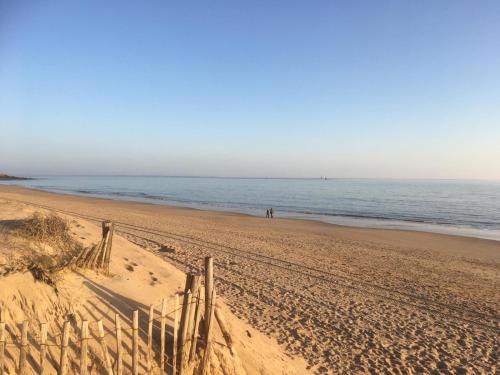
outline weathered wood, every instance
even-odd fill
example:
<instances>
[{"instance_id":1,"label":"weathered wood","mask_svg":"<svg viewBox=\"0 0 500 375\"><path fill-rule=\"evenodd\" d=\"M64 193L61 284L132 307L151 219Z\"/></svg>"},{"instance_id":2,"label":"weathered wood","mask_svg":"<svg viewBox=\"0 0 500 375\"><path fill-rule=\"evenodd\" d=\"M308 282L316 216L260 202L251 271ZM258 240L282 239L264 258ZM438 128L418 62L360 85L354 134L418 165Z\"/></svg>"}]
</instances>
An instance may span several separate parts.
<instances>
[{"instance_id":1,"label":"weathered wood","mask_svg":"<svg viewBox=\"0 0 500 375\"><path fill-rule=\"evenodd\" d=\"M81 338L80 364L80 375L87 375L88 373L88 341L89 337L88 326L88 321L84 320L82 322L80 338Z\"/></svg>"},{"instance_id":2,"label":"weathered wood","mask_svg":"<svg viewBox=\"0 0 500 375\"><path fill-rule=\"evenodd\" d=\"M60 354L59 369L58 374L61 375L65 375L67 370L67 351L69 340L69 335L70 323L69 321L65 321L63 325L63 330L60 349Z\"/></svg>"},{"instance_id":3,"label":"weathered wood","mask_svg":"<svg viewBox=\"0 0 500 375\"><path fill-rule=\"evenodd\" d=\"M190 290L192 282L192 281L194 274L190 273L189 272L186 276L185 285L184 294L186 294L188 290Z\"/></svg>"},{"instance_id":4,"label":"weathered wood","mask_svg":"<svg viewBox=\"0 0 500 375\"><path fill-rule=\"evenodd\" d=\"M26 366L27 359L28 343L28 321L23 321L21 331L20 357L19 358L19 374L23 375L27 373Z\"/></svg>"},{"instance_id":5,"label":"weathered wood","mask_svg":"<svg viewBox=\"0 0 500 375\"><path fill-rule=\"evenodd\" d=\"M85 259L85 258L88 253L92 248L93 247L88 247L84 249L72 260L71 264L72 263L77 265L79 264L81 260Z\"/></svg>"},{"instance_id":6,"label":"weathered wood","mask_svg":"<svg viewBox=\"0 0 500 375\"><path fill-rule=\"evenodd\" d=\"M106 254L106 262L105 260L106 268L106 273L109 274L110 262L111 256L112 246L114 231L114 224L111 222L110 226L108 244L108 248Z\"/></svg>"},{"instance_id":7,"label":"weathered wood","mask_svg":"<svg viewBox=\"0 0 500 375\"><path fill-rule=\"evenodd\" d=\"M187 293L191 288L192 283L194 274L188 273L186 276L184 294L186 297ZM185 326L185 320L188 318L182 313L180 319L180 326L181 328ZM187 299L185 298L183 300L182 307L182 311L183 313L185 311L186 307Z\"/></svg>"},{"instance_id":8,"label":"weathered wood","mask_svg":"<svg viewBox=\"0 0 500 375\"><path fill-rule=\"evenodd\" d=\"M94 249L89 257L88 261L85 263L85 267L90 268L94 268L98 255L99 255L103 245L103 240L101 240L94 248Z\"/></svg>"},{"instance_id":9,"label":"weathered wood","mask_svg":"<svg viewBox=\"0 0 500 375\"><path fill-rule=\"evenodd\" d=\"M174 317L173 338L173 342L172 365L172 375L176 375L177 369L177 353L178 341L179 319L179 295L175 293L174 312Z\"/></svg>"},{"instance_id":10,"label":"weathered wood","mask_svg":"<svg viewBox=\"0 0 500 375\"><path fill-rule=\"evenodd\" d=\"M154 309L154 305L151 304L150 307L149 311L148 326L148 339L147 346L148 344L147 355L147 369L148 373L150 373L152 368L152 337L153 331Z\"/></svg>"},{"instance_id":11,"label":"weathered wood","mask_svg":"<svg viewBox=\"0 0 500 375\"><path fill-rule=\"evenodd\" d=\"M162 301L161 318L160 323L161 327L160 328L160 364L159 362L161 373L163 373L165 369L165 327L166 323L167 307L167 300L165 297Z\"/></svg>"},{"instance_id":12,"label":"weathered wood","mask_svg":"<svg viewBox=\"0 0 500 375\"><path fill-rule=\"evenodd\" d=\"M75 263L77 267L85 267L88 262L89 258L93 253L94 249L95 250L98 245L94 245L89 247L84 250L79 258L80 259L77 259Z\"/></svg>"},{"instance_id":13,"label":"weathered wood","mask_svg":"<svg viewBox=\"0 0 500 375\"><path fill-rule=\"evenodd\" d=\"M122 342L122 338L121 323L120 316L117 312L115 315L115 319L116 341L116 351L117 355L116 362L116 374L118 375L122 375L123 371L123 363Z\"/></svg>"},{"instance_id":14,"label":"weathered wood","mask_svg":"<svg viewBox=\"0 0 500 375\"><path fill-rule=\"evenodd\" d=\"M205 260L205 281L204 279L205 285L205 317L204 322L205 332L204 336L205 338L205 342L209 341L208 340L208 332L210 324L210 320L211 316L210 314L212 302L211 299L213 292L214 287L213 274L213 257L206 257Z\"/></svg>"},{"instance_id":15,"label":"weathered wood","mask_svg":"<svg viewBox=\"0 0 500 375\"><path fill-rule=\"evenodd\" d=\"M109 246L108 246L110 238L110 232L112 224L110 221L103 221L102 224L102 237L104 242L103 247L102 256L100 262L100 268L104 269L106 265L107 254L109 250Z\"/></svg>"},{"instance_id":16,"label":"weathered wood","mask_svg":"<svg viewBox=\"0 0 500 375\"><path fill-rule=\"evenodd\" d=\"M186 348L186 353L190 353L190 348L192 344L191 340L193 333L193 328L195 317L195 309L194 305L197 303L196 300L201 283L201 277L198 275L193 275L191 284L190 288L192 299L190 306L188 319L187 320L187 325Z\"/></svg>"},{"instance_id":17,"label":"weathered wood","mask_svg":"<svg viewBox=\"0 0 500 375\"><path fill-rule=\"evenodd\" d=\"M138 347L139 343L138 332L138 310L133 311L133 333L132 354L132 374L134 375L138 375Z\"/></svg>"},{"instance_id":18,"label":"weathered wood","mask_svg":"<svg viewBox=\"0 0 500 375\"><path fill-rule=\"evenodd\" d=\"M213 331L213 326L214 314L216 298L216 293L214 288L210 297L211 303L209 313L206 315L208 319L209 323L207 327L206 336L206 346L204 355L202 363L201 372L202 375L207 375L209 372L209 363L212 347L212 340L211 336Z\"/></svg>"},{"instance_id":19,"label":"weathered wood","mask_svg":"<svg viewBox=\"0 0 500 375\"><path fill-rule=\"evenodd\" d=\"M102 320L97 321L98 327L98 340L101 347L102 352L103 356L103 363L105 368L108 375L113 375L113 371L110 358L107 347L104 337L104 330Z\"/></svg>"},{"instance_id":20,"label":"weathered wood","mask_svg":"<svg viewBox=\"0 0 500 375\"><path fill-rule=\"evenodd\" d=\"M39 371L39 375L44 375L45 371L45 363L47 351L47 323L41 323L40 330L41 334L40 335L40 358Z\"/></svg>"},{"instance_id":21,"label":"weathered wood","mask_svg":"<svg viewBox=\"0 0 500 375\"><path fill-rule=\"evenodd\" d=\"M1 321L0 322L0 375L4 375L5 352L6 340L6 332L5 323Z\"/></svg>"},{"instance_id":22,"label":"weathered wood","mask_svg":"<svg viewBox=\"0 0 500 375\"><path fill-rule=\"evenodd\" d=\"M103 243L102 250L99 256L101 258L99 259L98 260L99 268L104 269L105 265L106 255L108 247L107 245L108 241L108 237L107 235L103 237Z\"/></svg>"},{"instance_id":23,"label":"weathered wood","mask_svg":"<svg viewBox=\"0 0 500 375\"><path fill-rule=\"evenodd\" d=\"M94 269L97 267L99 259L100 258L102 253L104 250L104 239L102 239L97 249L96 248L96 252L94 255L90 264L90 268L93 269Z\"/></svg>"},{"instance_id":24,"label":"weathered wood","mask_svg":"<svg viewBox=\"0 0 500 375\"><path fill-rule=\"evenodd\" d=\"M201 288L199 288L196 300L196 307L195 318L192 335L191 340L191 346L190 350L189 361L191 362L193 361L195 357L197 344L198 330L201 314Z\"/></svg>"},{"instance_id":25,"label":"weathered wood","mask_svg":"<svg viewBox=\"0 0 500 375\"><path fill-rule=\"evenodd\" d=\"M184 299L182 315L185 319L181 319L181 325L180 330L181 332L179 348L180 352L180 361L179 374L182 375L185 366L186 358L187 334L188 324L188 320L190 313L191 302L192 298L191 292L189 289L184 297Z\"/></svg>"}]
</instances>

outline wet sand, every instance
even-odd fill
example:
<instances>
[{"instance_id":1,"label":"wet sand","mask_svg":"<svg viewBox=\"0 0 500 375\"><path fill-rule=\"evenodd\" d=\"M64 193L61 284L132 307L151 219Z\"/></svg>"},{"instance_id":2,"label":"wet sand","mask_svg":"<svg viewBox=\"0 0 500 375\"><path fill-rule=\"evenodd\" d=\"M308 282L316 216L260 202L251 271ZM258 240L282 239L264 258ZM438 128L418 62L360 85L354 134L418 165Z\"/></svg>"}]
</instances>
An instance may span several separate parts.
<instances>
[{"instance_id":1,"label":"wet sand","mask_svg":"<svg viewBox=\"0 0 500 375\"><path fill-rule=\"evenodd\" d=\"M315 373L364 373L369 372L406 373L411 372L460 373L495 373L497 364L500 326L500 242L479 239L409 231L351 228L310 221L277 218L272 220L236 214L54 194L16 187L0 186L0 208L2 199L20 201L83 216L87 219L109 219L115 221L119 233L146 250L166 259L183 270L201 269L204 255L214 255L218 287L222 297L236 315L245 319L259 330L277 339L291 356L304 356Z\"/></svg>"}]
</instances>

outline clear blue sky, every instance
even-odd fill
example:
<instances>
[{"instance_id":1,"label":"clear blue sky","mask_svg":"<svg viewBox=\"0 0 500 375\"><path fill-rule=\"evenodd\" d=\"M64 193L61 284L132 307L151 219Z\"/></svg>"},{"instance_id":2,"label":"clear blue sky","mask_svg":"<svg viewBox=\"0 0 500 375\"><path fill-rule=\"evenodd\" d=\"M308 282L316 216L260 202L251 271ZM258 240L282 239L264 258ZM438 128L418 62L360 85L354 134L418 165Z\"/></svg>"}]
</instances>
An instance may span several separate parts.
<instances>
[{"instance_id":1,"label":"clear blue sky","mask_svg":"<svg viewBox=\"0 0 500 375\"><path fill-rule=\"evenodd\" d=\"M15 174L131 174L254 176L285 176L475 178L500 179L500 1L207 1L197 2L137 1L0 1L0 171Z\"/></svg>"}]
</instances>

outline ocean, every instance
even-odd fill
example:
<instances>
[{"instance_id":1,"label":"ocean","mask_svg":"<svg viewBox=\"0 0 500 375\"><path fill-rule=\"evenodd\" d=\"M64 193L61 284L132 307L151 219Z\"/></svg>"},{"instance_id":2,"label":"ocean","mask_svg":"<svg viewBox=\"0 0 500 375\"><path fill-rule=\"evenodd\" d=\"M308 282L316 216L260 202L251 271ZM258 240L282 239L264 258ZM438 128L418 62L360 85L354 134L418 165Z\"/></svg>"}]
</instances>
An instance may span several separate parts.
<instances>
[{"instance_id":1,"label":"ocean","mask_svg":"<svg viewBox=\"0 0 500 375\"><path fill-rule=\"evenodd\" d=\"M199 209L229 211L261 216L265 216L266 209L272 207L276 217L295 218L317 220L335 224L362 227L416 230L500 240L500 182L483 181L433 180L351 179L299 179L251 178L171 177L141 176L39 176L32 180L4 181L0 184L17 185L54 192L96 197L189 207Z\"/></svg>"}]
</instances>

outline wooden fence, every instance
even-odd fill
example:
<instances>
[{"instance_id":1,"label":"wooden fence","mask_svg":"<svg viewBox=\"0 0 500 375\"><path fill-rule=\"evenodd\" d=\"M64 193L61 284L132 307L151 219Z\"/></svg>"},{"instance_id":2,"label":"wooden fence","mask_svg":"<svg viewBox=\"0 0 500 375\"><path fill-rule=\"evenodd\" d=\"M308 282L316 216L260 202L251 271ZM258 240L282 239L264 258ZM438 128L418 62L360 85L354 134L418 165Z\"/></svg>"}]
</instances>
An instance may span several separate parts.
<instances>
[{"instance_id":1,"label":"wooden fence","mask_svg":"<svg viewBox=\"0 0 500 375\"><path fill-rule=\"evenodd\" d=\"M76 336L70 334L70 329L76 321L66 320L63 324L60 333L56 335L59 339L49 343L47 323L41 323L39 327L30 327L27 320L22 323L21 334L16 336L4 320L4 317L0 310L0 375L6 375L6 364L9 351L18 353L18 358L9 357L15 361L15 371L19 374L37 373L43 375L47 375L47 362L49 358L58 375L73 373L89 375L96 361L99 362L99 373L122 375L127 367L132 375L138 375L140 370L148 374L162 374L185 375L193 373L196 364L197 374L206 375L210 374L209 361L212 348L213 322L217 321L222 332L227 346L233 351L231 337L221 311L216 305L216 295L213 276L213 260L208 256L205 260L204 281L202 286L202 276L197 274L187 274L184 293L176 293L173 301L174 309L167 312L168 300L164 298L159 306L151 305L148 313L146 343L140 337L139 328L139 309L132 312L130 327L124 327L120 314L116 313L114 319L114 327L105 331L103 320L77 322ZM90 251L84 251L75 262L76 265L96 265L107 272L109 268L113 227L111 222L103 222L103 240ZM74 366L70 368L68 354L70 350L80 356L76 371ZM171 336L167 341L166 328L167 317L173 318L173 328ZM123 341L123 331L129 331L131 338L131 347L125 348ZM160 340L154 340L153 326L160 327ZM139 352L142 343L146 348L146 360L140 358ZM100 347L96 354L90 353L90 345ZM57 351L56 358L48 356L49 349ZM110 354L110 342L115 345L112 349L115 354ZM38 358L34 358L30 348L36 353ZM94 328L91 336L90 329L91 324ZM155 309L161 313L155 315ZM131 363L125 363L129 357ZM33 370L27 371L30 366Z\"/></svg>"},{"instance_id":2,"label":"wooden fence","mask_svg":"<svg viewBox=\"0 0 500 375\"><path fill-rule=\"evenodd\" d=\"M85 249L79 254L72 259L71 264L81 268L99 269L104 270L106 274L109 274L109 268L111 257L112 243L114 231L114 224L110 221L104 221L102 224L102 239L98 244Z\"/></svg>"}]
</instances>

